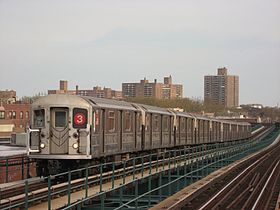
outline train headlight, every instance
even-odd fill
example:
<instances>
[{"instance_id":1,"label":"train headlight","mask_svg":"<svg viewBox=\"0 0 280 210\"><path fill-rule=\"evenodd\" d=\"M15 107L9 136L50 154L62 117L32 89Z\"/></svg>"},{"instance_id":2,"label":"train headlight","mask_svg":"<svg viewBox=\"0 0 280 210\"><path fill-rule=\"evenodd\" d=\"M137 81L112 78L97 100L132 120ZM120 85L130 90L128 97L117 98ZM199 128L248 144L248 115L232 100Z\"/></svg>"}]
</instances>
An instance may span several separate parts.
<instances>
[{"instance_id":1,"label":"train headlight","mask_svg":"<svg viewBox=\"0 0 280 210\"><path fill-rule=\"evenodd\" d=\"M43 149L45 148L45 144L44 143L40 143L40 148Z\"/></svg>"},{"instance_id":2,"label":"train headlight","mask_svg":"<svg viewBox=\"0 0 280 210\"><path fill-rule=\"evenodd\" d=\"M78 149L78 143L75 143L71 146L75 149Z\"/></svg>"}]
</instances>

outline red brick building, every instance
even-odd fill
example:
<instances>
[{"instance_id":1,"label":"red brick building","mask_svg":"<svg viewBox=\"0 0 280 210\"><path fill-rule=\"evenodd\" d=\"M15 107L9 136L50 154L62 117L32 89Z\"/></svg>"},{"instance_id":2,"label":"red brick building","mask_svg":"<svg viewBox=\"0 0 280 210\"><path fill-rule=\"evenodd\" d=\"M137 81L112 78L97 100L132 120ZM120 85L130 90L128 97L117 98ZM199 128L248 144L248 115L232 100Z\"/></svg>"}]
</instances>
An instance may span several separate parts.
<instances>
[{"instance_id":1,"label":"red brick building","mask_svg":"<svg viewBox=\"0 0 280 210\"><path fill-rule=\"evenodd\" d=\"M29 124L30 108L30 104L20 103L16 103L12 104L4 104L2 105L4 109L5 110L0 111L0 120L11 120L12 122L15 126L15 128L26 128ZM2 111L2 115L1 113ZM5 115L4 113L5 111Z\"/></svg>"},{"instance_id":2,"label":"red brick building","mask_svg":"<svg viewBox=\"0 0 280 210\"><path fill-rule=\"evenodd\" d=\"M112 90L114 89L104 87L104 88L98 87L100 86L93 87L93 89L84 89L80 90L77 84L75 90L69 90L68 87L68 81L64 80L60 80L59 85L59 90L48 90L48 94L68 94L75 95L90 96L100 98L116 99L120 100L123 99L122 95L122 91Z\"/></svg>"},{"instance_id":3,"label":"red brick building","mask_svg":"<svg viewBox=\"0 0 280 210\"><path fill-rule=\"evenodd\" d=\"M0 138L2 138L9 139L12 133L15 132L22 133L20 132L25 132L29 124L30 114L30 104L27 104L15 103L13 104L1 104L0 107Z\"/></svg>"}]
</instances>

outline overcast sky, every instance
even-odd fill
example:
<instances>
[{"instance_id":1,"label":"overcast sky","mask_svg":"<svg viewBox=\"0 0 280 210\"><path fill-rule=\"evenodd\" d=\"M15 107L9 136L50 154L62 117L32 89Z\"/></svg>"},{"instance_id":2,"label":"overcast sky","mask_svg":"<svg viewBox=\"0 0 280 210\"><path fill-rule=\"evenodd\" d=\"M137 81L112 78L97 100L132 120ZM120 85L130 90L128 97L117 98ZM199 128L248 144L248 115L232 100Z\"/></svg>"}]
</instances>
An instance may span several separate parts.
<instances>
[{"instance_id":1,"label":"overcast sky","mask_svg":"<svg viewBox=\"0 0 280 210\"><path fill-rule=\"evenodd\" d=\"M231 75L239 75L240 81L240 103L260 103L271 106L280 105L280 0L165 0L85 0L81 1L73 0L0 0L0 89L13 89L17 91L18 96L33 95L39 92L45 92L49 89L57 89L59 80L64 79L69 81L69 87L74 89L77 83L80 89L90 89L95 85L110 87L121 91L121 82L136 82L145 77L152 81L156 78L161 82L164 76L173 75L173 83L180 83L184 85L184 96L203 99L203 75L215 75L218 67L227 67Z\"/></svg>"}]
</instances>

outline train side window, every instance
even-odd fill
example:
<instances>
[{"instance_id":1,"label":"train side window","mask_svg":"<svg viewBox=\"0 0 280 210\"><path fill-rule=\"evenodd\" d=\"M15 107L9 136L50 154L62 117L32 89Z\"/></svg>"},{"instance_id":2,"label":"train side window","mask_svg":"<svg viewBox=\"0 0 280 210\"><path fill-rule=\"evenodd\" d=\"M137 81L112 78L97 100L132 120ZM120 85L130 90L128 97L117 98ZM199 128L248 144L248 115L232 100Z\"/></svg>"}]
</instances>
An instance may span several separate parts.
<instances>
[{"instance_id":1,"label":"train side window","mask_svg":"<svg viewBox=\"0 0 280 210\"><path fill-rule=\"evenodd\" d=\"M95 110L92 115L93 116L92 120L93 119L92 125L96 126L95 127L95 133L98 133L100 129L100 119L99 110Z\"/></svg>"},{"instance_id":2,"label":"train side window","mask_svg":"<svg viewBox=\"0 0 280 210\"><path fill-rule=\"evenodd\" d=\"M34 123L34 127L44 127L45 125L45 110L43 109L39 109L41 110L34 110L34 117L33 119Z\"/></svg>"},{"instance_id":3,"label":"train side window","mask_svg":"<svg viewBox=\"0 0 280 210\"><path fill-rule=\"evenodd\" d=\"M108 111L107 114L107 131L112 132L116 131L115 130L115 112L113 111Z\"/></svg>"},{"instance_id":4,"label":"train side window","mask_svg":"<svg viewBox=\"0 0 280 210\"><path fill-rule=\"evenodd\" d=\"M189 118L187 118L187 123L186 121L187 127L187 132L190 132L191 128L191 121L190 123L191 119Z\"/></svg>"},{"instance_id":5,"label":"train side window","mask_svg":"<svg viewBox=\"0 0 280 210\"><path fill-rule=\"evenodd\" d=\"M136 118L137 124L136 122L137 126L137 131L141 131L142 127L142 115L139 113L136 114Z\"/></svg>"},{"instance_id":6,"label":"train side window","mask_svg":"<svg viewBox=\"0 0 280 210\"><path fill-rule=\"evenodd\" d=\"M150 114L147 114L146 117L146 130L149 131L150 129L150 121L151 117Z\"/></svg>"},{"instance_id":7,"label":"train side window","mask_svg":"<svg viewBox=\"0 0 280 210\"><path fill-rule=\"evenodd\" d=\"M176 117L176 129L179 129L180 117Z\"/></svg>"},{"instance_id":8,"label":"train side window","mask_svg":"<svg viewBox=\"0 0 280 210\"><path fill-rule=\"evenodd\" d=\"M55 127L66 127L66 112L64 111L56 111L55 114Z\"/></svg>"},{"instance_id":9,"label":"train side window","mask_svg":"<svg viewBox=\"0 0 280 210\"><path fill-rule=\"evenodd\" d=\"M180 128L182 132L185 132L186 130L186 126L185 122L186 118L182 117L181 116L181 121Z\"/></svg>"},{"instance_id":10,"label":"train side window","mask_svg":"<svg viewBox=\"0 0 280 210\"><path fill-rule=\"evenodd\" d=\"M154 117L153 122L153 130L155 131L159 131L159 125L160 127L159 120L159 116L158 115L154 115L153 119Z\"/></svg>"},{"instance_id":11,"label":"train side window","mask_svg":"<svg viewBox=\"0 0 280 210\"><path fill-rule=\"evenodd\" d=\"M163 116L163 131L168 131L169 130L168 127L168 116Z\"/></svg>"},{"instance_id":12,"label":"train side window","mask_svg":"<svg viewBox=\"0 0 280 210\"><path fill-rule=\"evenodd\" d=\"M125 111L127 112L124 112L124 131L128 131L127 132L131 131L131 123L132 125L131 117L131 113L129 111Z\"/></svg>"}]
</instances>

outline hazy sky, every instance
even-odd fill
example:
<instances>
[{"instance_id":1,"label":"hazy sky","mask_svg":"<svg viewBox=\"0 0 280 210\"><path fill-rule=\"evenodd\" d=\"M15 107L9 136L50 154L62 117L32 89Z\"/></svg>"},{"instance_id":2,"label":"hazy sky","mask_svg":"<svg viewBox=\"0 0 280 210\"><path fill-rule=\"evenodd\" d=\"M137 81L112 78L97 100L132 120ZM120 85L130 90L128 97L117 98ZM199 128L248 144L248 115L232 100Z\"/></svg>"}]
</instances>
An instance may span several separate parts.
<instances>
[{"instance_id":1,"label":"hazy sky","mask_svg":"<svg viewBox=\"0 0 280 210\"><path fill-rule=\"evenodd\" d=\"M203 75L215 75L218 67L225 67L229 69L229 73L240 77L240 103L259 103L272 106L280 104L280 0L147 0L74 0L0 0L0 89L15 89L19 96L35 94L50 89L57 89L59 80L64 79L68 80L70 88L74 88L77 83L81 89L90 89L95 85L110 87L121 91L121 82L136 82L145 77L151 81L155 78L162 82L164 76L173 75L173 83L182 83L184 87L184 96L189 97L196 97L203 98Z\"/></svg>"}]
</instances>

